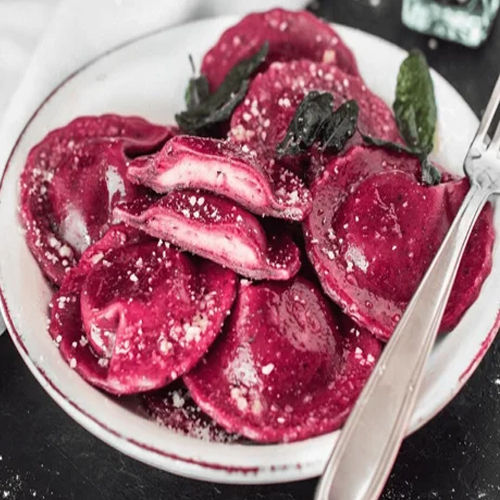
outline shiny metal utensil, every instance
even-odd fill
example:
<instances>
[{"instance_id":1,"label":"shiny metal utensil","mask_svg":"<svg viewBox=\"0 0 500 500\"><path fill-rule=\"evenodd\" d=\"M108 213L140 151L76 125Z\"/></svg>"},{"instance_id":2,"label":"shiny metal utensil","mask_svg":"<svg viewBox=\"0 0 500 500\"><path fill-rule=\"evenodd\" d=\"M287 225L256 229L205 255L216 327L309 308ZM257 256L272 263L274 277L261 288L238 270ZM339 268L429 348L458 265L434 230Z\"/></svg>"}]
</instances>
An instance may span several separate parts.
<instances>
[{"instance_id":1,"label":"shiny metal utensil","mask_svg":"<svg viewBox=\"0 0 500 500\"><path fill-rule=\"evenodd\" d=\"M345 425L318 485L315 500L376 500L380 494L389 474L406 431L423 376L425 364L434 343L449 295L467 242L475 222L486 202L491 195L500 193L500 122L490 142L488 132L500 104L500 75L477 132L464 161L464 169L470 181L470 188L442 244L403 315Z\"/></svg>"}]
</instances>

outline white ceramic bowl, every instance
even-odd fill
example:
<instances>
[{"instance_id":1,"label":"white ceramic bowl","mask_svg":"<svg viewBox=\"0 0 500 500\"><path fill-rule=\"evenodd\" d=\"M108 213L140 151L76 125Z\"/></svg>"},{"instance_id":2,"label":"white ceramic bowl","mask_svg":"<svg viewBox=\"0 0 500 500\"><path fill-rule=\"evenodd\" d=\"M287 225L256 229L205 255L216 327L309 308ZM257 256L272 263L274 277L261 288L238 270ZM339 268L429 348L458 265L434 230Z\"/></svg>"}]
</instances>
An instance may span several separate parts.
<instances>
[{"instance_id":1,"label":"white ceramic bowl","mask_svg":"<svg viewBox=\"0 0 500 500\"><path fill-rule=\"evenodd\" d=\"M141 461L181 475L212 481L247 483L283 482L311 477L321 472L338 432L290 444L263 445L221 444L201 441L167 431L145 417L131 403L123 404L87 384L63 361L46 331L47 307L51 292L27 247L18 217L18 182L28 151L52 129L63 125L79 115L112 112L138 115L162 123L172 123L175 112L182 109L184 89L191 72L187 56L190 52L198 62L224 29L235 22L236 18L224 17L162 30L132 41L95 59L64 81L40 106L27 124L12 153L5 169L0 190L0 233L2 237L0 260L0 286L2 307L11 336L22 357L36 378L53 399L73 418L89 431L117 449ZM439 340L431 355L409 433L424 424L452 399L478 364L495 335L499 321L500 282L498 275L500 264L500 247L497 242L494 251L493 272L484 284L479 298L469 310L455 331ZM439 74L433 73L439 112L439 134L435 158L453 172L460 173L463 157L477 125L477 118L456 91ZM363 76L370 87L390 104L393 97L398 66L405 56L405 51L378 38L350 28L338 26L338 31L355 53ZM495 209L495 228L500 230L500 212Z\"/></svg>"}]
</instances>

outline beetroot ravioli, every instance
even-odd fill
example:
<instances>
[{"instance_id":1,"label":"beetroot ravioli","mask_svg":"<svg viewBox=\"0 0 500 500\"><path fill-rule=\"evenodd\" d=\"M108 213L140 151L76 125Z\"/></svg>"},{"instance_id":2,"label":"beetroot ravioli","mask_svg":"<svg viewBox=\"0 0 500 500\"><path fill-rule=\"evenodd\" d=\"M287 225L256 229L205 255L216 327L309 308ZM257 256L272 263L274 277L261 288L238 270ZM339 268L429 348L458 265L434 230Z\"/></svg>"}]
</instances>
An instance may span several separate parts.
<instances>
[{"instance_id":1,"label":"beetroot ravioli","mask_svg":"<svg viewBox=\"0 0 500 500\"><path fill-rule=\"evenodd\" d=\"M469 188L467 179L458 179L432 164L427 154L433 150L437 111L431 77L423 55L412 51L400 67L393 111L363 83L353 55L332 28L309 13L278 9L248 15L225 32L203 58L200 75L191 77L185 94L186 110L175 115L178 126L154 125L141 118L110 115L81 117L50 133L30 151L21 179L20 211L28 247L55 290L50 305L49 333L69 366L93 385L116 396L142 393L135 400L152 419L171 431L219 443L251 440L263 443L296 441L332 431L343 424L454 218ZM441 331L453 329L476 298L491 269L494 235L491 206L487 204L471 235L442 322Z\"/></svg>"},{"instance_id":2,"label":"beetroot ravioli","mask_svg":"<svg viewBox=\"0 0 500 500\"><path fill-rule=\"evenodd\" d=\"M154 125L141 118L112 115L78 117L64 127L53 131L31 150L21 180L21 215L27 231L26 237L30 250L49 279L59 285L66 271L76 263L82 251L103 235L109 225L113 206L120 200L130 200L145 190L133 184L126 177L127 159L132 156L153 152L175 133L176 128Z\"/></svg>"},{"instance_id":3,"label":"beetroot ravioli","mask_svg":"<svg viewBox=\"0 0 500 500\"><path fill-rule=\"evenodd\" d=\"M227 197L237 202L254 213L261 215L267 215L290 220L303 220L310 210L311 206L310 194L301 179L278 163L246 152L238 145L231 142L208 138L185 136L177 136L168 141L163 150L146 161L141 159L131 165L128 171L129 178L133 181L147 186L159 193L163 193L182 188L204 189Z\"/></svg>"},{"instance_id":4,"label":"beetroot ravioli","mask_svg":"<svg viewBox=\"0 0 500 500\"><path fill-rule=\"evenodd\" d=\"M344 71L353 75L358 75L357 65L353 55L334 30L326 23L321 21L313 15L307 12L293 12L280 9L274 9L267 12L259 13L253 13L243 18L239 23L225 31L215 46L207 52L203 60L201 72L206 75L212 89L217 88L232 67L240 61L253 53L267 41L269 45L269 53L265 63L269 64L275 61L288 61L298 59L308 59L313 61L324 62L336 65Z\"/></svg>"},{"instance_id":5,"label":"beetroot ravioli","mask_svg":"<svg viewBox=\"0 0 500 500\"><path fill-rule=\"evenodd\" d=\"M241 284L237 301L226 329L207 356L184 380L194 399L202 409L228 430L260 442L293 441L336 429L342 424L380 352L380 344L366 332L356 329L353 324L344 329L317 287L301 277L287 283Z\"/></svg>"},{"instance_id":6,"label":"beetroot ravioli","mask_svg":"<svg viewBox=\"0 0 500 500\"><path fill-rule=\"evenodd\" d=\"M441 243L468 189L468 180L451 180L432 187L420 185L419 179L419 163L415 158L374 148L356 147L342 157L335 158L312 187L313 209L304 226L307 251L325 290L355 320L383 340L388 339ZM441 325L442 332L453 328L466 310L478 296L481 286L491 269L494 236L491 205L487 205L477 222L467 246Z\"/></svg>"},{"instance_id":7,"label":"beetroot ravioli","mask_svg":"<svg viewBox=\"0 0 500 500\"><path fill-rule=\"evenodd\" d=\"M299 271L301 263L298 248L287 234L273 234L268 237L258 219L229 200L207 193L186 190L172 192L151 204L148 198L139 199L127 206L122 206L115 209L116 218L153 236L164 239L186 249L229 268L248 278L286 280L292 277Z\"/></svg>"},{"instance_id":8,"label":"beetroot ravioli","mask_svg":"<svg viewBox=\"0 0 500 500\"><path fill-rule=\"evenodd\" d=\"M115 394L129 394L161 387L176 379L195 365L219 332L234 299L236 282L234 273L208 261L196 260L161 242L125 226L113 226L103 238L84 253L78 265L67 274L59 291L54 296L51 306L51 319L49 329L63 356L75 370L91 383Z\"/></svg>"}]
</instances>

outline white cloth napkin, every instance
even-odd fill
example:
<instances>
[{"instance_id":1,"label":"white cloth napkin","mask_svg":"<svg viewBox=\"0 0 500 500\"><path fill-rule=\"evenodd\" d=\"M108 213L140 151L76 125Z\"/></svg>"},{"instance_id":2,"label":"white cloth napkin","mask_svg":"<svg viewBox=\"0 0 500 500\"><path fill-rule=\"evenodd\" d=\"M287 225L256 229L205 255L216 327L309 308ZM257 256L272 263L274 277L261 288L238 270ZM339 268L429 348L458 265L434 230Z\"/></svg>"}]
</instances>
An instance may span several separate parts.
<instances>
[{"instance_id":1,"label":"white cloth napkin","mask_svg":"<svg viewBox=\"0 0 500 500\"><path fill-rule=\"evenodd\" d=\"M265 10L279 6L291 9L303 8L308 3L304 0L255 0L248 2L228 0L12 0L0 0L0 118L3 114L0 129L0 170L2 171L15 141L23 127L38 105L54 87L70 73L98 54L131 38L163 26L174 25L201 18L227 14L243 14L253 11ZM0 317L0 333L4 329Z\"/></svg>"}]
</instances>

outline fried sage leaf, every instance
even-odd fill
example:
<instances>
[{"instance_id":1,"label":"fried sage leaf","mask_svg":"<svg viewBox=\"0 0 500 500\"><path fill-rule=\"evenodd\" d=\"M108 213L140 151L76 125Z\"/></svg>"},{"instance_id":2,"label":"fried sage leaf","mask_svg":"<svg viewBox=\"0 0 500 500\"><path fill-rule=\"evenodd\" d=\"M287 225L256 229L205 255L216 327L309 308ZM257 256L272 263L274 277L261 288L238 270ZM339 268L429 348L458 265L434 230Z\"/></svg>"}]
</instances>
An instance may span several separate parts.
<instances>
[{"instance_id":1,"label":"fried sage leaf","mask_svg":"<svg viewBox=\"0 0 500 500\"><path fill-rule=\"evenodd\" d=\"M422 182L429 185L437 185L441 180L441 175L438 169L428 160L428 154L432 151L437 119L437 109L432 80L425 56L419 50L412 50L408 56L401 64L398 75L395 100L393 107L399 130L407 145L391 142L361 134L367 144L374 145L395 151L408 153L419 157L422 167Z\"/></svg>"},{"instance_id":2,"label":"fried sage leaf","mask_svg":"<svg viewBox=\"0 0 500 500\"><path fill-rule=\"evenodd\" d=\"M354 100L348 100L341 105L336 111L332 113L330 120L325 125L323 133L322 149L327 150L333 153L337 153L341 151L349 138L353 135L356 130L357 121L359 112L358 103Z\"/></svg>"},{"instance_id":3,"label":"fried sage leaf","mask_svg":"<svg viewBox=\"0 0 500 500\"><path fill-rule=\"evenodd\" d=\"M198 77L194 77L190 78L187 89L186 88L185 98L186 106L188 111L195 109L200 103L204 101L208 98L209 94L209 84L207 79L203 74Z\"/></svg>"},{"instance_id":4,"label":"fried sage leaf","mask_svg":"<svg viewBox=\"0 0 500 500\"><path fill-rule=\"evenodd\" d=\"M326 150L336 153L342 150L348 139L355 133L359 108L354 99L343 103L337 110L333 111L334 98L331 93L325 92L311 91L304 98L298 107L289 125L284 139L278 144L276 149L278 157L303 153L316 142L321 150Z\"/></svg>"},{"instance_id":5,"label":"fried sage leaf","mask_svg":"<svg viewBox=\"0 0 500 500\"><path fill-rule=\"evenodd\" d=\"M332 94L327 92L322 93L317 91L311 91L306 95L297 108L293 117L288 127L287 132L284 138L277 146L277 156L294 155L304 152L311 147L313 143L321 139L322 134L322 130L326 123L331 118L334 99Z\"/></svg>"},{"instance_id":6,"label":"fried sage leaf","mask_svg":"<svg viewBox=\"0 0 500 500\"><path fill-rule=\"evenodd\" d=\"M393 107L398 127L407 144L414 150L427 155L432 151L437 118L437 110L433 85L428 65L423 53L417 50L412 50L400 67L397 80L396 95Z\"/></svg>"},{"instance_id":7,"label":"fried sage leaf","mask_svg":"<svg viewBox=\"0 0 500 500\"><path fill-rule=\"evenodd\" d=\"M422 182L428 185L436 185L440 183L441 179L441 174L437 168L431 163L427 157L421 158L422 174Z\"/></svg>"},{"instance_id":8,"label":"fried sage leaf","mask_svg":"<svg viewBox=\"0 0 500 500\"><path fill-rule=\"evenodd\" d=\"M208 82L203 75L197 78L191 78L186 91L186 103L187 109L175 116L178 125L184 132L194 135L208 135L211 127L228 119L237 105L242 101L248 88L250 77L266 58L269 48L268 41L254 55L241 61L231 69L220 86L213 93L209 94Z\"/></svg>"},{"instance_id":9,"label":"fried sage leaf","mask_svg":"<svg viewBox=\"0 0 500 500\"><path fill-rule=\"evenodd\" d=\"M385 148L392 151L398 152L402 152L410 154L415 154L413 150L407 146L403 144L393 142L371 136L363 133L358 129L363 139L366 144Z\"/></svg>"},{"instance_id":10,"label":"fried sage leaf","mask_svg":"<svg viewBox=\"0 0 500 500\"><path fill-rule=\"evenodd\" d=\"M438 169L428 160L427 155L411 148L409 146L373 137L362 133L358 130L363 139L366 144L384 148L393 151L400 153L405 153L418 156L420 160L422 168L422 182L428 185L436 185L440 183L441 179L441 175Z\"/></svg>"}]
</instances>

